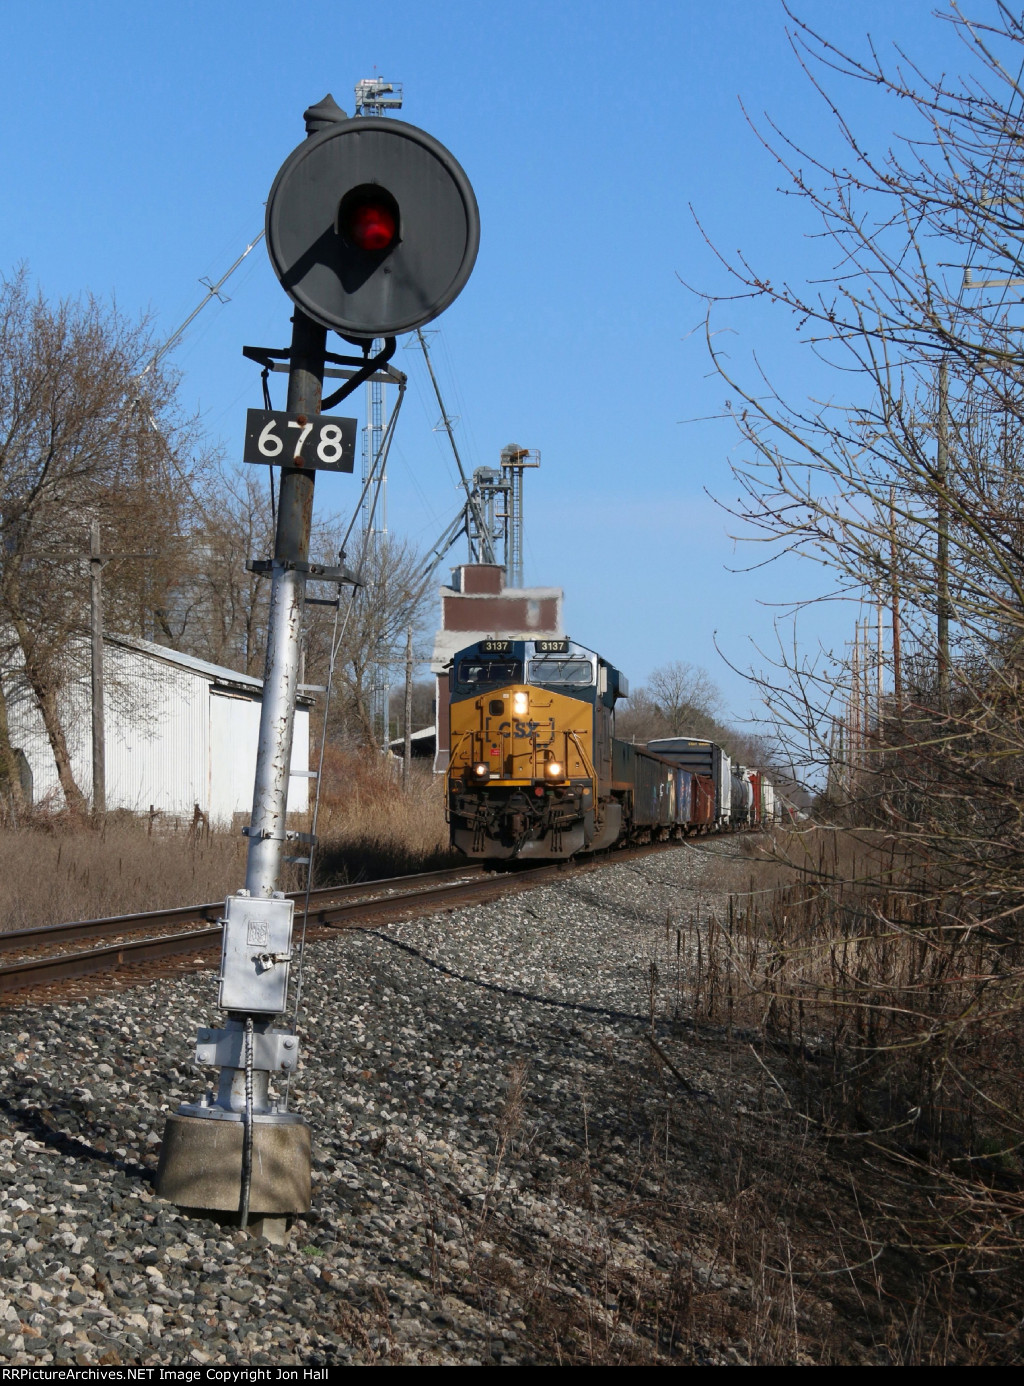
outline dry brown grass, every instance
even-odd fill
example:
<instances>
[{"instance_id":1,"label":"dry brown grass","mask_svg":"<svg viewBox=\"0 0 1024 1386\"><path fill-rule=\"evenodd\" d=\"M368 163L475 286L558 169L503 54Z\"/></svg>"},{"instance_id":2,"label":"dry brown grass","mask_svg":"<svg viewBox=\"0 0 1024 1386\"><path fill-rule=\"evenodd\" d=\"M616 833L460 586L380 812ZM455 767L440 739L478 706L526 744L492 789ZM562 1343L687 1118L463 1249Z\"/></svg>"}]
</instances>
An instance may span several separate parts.
<instances>
[{"instance_id":1,"label":"dry brown grass","mask_svg":"<svg viewBox=\"0 0 1024 1386\"><path fill-rule=\"evenodd\" d=\"M929 884L928 864L877 835L809 831L779 840L778 862L751 874L748 890L734 891L695 917L668 922L658 987L674 1018L692 1026L723 1028L728 1042L760 1058L766 1079L848 1174L857 1213L836 1223L836 1236L863 1267L846 1278L873 1310L876 1340L890 1362L906 1364L1011 1361L1019 1346L1019 1301L1024 1289L1024 1044L1024 951L1011 921L979 923L965 897ZM778 1141L779 1165L789 1158L786 1141Z\"/></svg>"},{"instance_id":2,"label":"dry brown grass","mask_svg":"<svg viewBox=\"0 0 1024 1386\"><path fill-rule=\"evenodd\" d=\"M325 758L318 832L320 842L315 869L315 884L322 885L439 868L460 860L448 847L448 828L445 817L444 779L433 775L428 762L414 762L408 792L401 789L401 765L373 754L347 753L329 745Z\"/></svg>"},{"instance_id":3,"label":"dry brown grass","mask_svg":"<svg viewBox=\"0 0 1024 1386\"><path fill-rule=\"evenodd\" d=\"M221 899L245 880L245 838L227 831L196 835L184 827L150 825L145 818L111 814L100 832L82 822L39 815L17 829L0 829L4 887L0 927L5 931Z\"/></svg>"},{"instance_id":4,"label":"dry brown grass","mask_svg":"<svg viewBox=\"0 0 1024 1386\"><path fill-rule=\"evenodd\" d=\"M829 1054L829 1081L819 1085L823 1120L850 1121L868 1130L902 1131L901 1140L926 1145L933 1156L976 1159L988 1169L995 1148L1006 1172L1021 1172L1018 1151L1024 1138L1023 1052L1020 1040L1024 992L1024 952L1011 922L979 924L965 900L938 889L923 895L915 880L919 864L900 860L881 843L848 838L839 844L831 833L828 849L806 853L806 863L770 889L734 897L710 926L711 944L705 976L695 978L704 1015L722 1017L722 997L732 997L735 1012L771 1040L799 1053Z\"/></svg>"},{"instance_id":5,"label":"dry brown grass","mask_svg":"<svg viewBox=\"0 0 1024 1386\"><path fill-rule=\"evenodd\" d=\"M244 884L246 844L238 823L229 829L198 832L188 824L112 812L98 832L84 820L39 812L16 827L0 826L0 860L3 864L3 898L0 907L0 931L215 901ZM433 868L450 862L442 790L428 770L416 768L408 793L403 793L395 767L378 757L347 755L332 750L326 759L314 884L325 885ZM305 885L303 870L289 865L282 887L291 890ZM309 815L292 815L289 825L308 829Z\"/></svg>"}]
</instances>

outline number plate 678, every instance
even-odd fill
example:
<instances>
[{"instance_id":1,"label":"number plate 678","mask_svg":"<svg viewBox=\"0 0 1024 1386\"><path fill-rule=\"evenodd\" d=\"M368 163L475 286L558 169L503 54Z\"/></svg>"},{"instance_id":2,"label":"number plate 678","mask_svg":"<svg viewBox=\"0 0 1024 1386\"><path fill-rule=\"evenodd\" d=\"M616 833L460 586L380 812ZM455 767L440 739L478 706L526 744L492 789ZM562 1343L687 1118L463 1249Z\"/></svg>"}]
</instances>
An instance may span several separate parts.
<instances>
[{"instance_id":1,"label":"number plate 678","mask_svg":"<svg viewBox=\"0 0 1024 1386\"><path fill-rule=\"evenodd\" d=\"M353 472L357 429L357 420L326 415L293 415L285 412L248 409L243 454L245 463L266 464L349 473Z\"/></svg>"}]
</instances>

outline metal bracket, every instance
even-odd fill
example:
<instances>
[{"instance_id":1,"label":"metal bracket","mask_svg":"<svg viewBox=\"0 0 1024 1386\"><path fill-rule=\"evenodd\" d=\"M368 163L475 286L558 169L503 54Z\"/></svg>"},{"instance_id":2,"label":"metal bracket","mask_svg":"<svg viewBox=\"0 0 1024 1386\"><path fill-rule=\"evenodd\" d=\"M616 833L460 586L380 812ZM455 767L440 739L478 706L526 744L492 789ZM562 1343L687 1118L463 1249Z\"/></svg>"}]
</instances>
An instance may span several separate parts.
<instances>
[{"instance_id":1,"label":"metal bracket","mask_svg":"<svg viewBox=\"0 0 1024 1386\"><path fill-rule=\"evenodd\" d=\"M198 1032L194 1061L198 1064L240 1069L245 1067L244 1048L244 1030L238 1029L201 1028ZM290 1070L296 1068L299 1046L295 1036L282 1031L270 1030L253 1033L253 1069L269 1071Z\"/></svg>"},{"instance_id":2,"label":"metal bracket","mask_svg":"<svg viewBox=\"0 0 1024 1386\"><path fill-rule=\"evenodd\" d=\"M304 845L316 846L318 842L318 836L307 832L296 830L279 830L263 829L257 832L253 830L251 824L242 827L241 834L255 840L269 840L285 842L298 842Z\"/></svg>"},{"instance_id":3,"label":"metal bracket","mask_svg":"<svg viewBox=\"0 0 1024 1386\"><path fill-rule=\"evenodd\" d=\"M271 576L276 568L285 571L294 571L313 581L324 581L359 587L364 585L361 581L351 570L344 566L332 566L295 560L267 560L251 559L246 562L246 569L258 576Z\"/></svg>"},{"instance_id":4,"label":"metal bracket","mask_svg":"<svg viewBox=\"0 0 1024 1386\"><path fill-rule=\"evenodd\" d=\"M401 387L407 383L407 375L388 364L396 349L396 338L384 338L384 349L374 357L369 356L369 341L363 348L364 354L361 358L325 353L324 359L329 365L353 368L350 372L325 369L325 377L342 378L345 382L338 390L322 400L320 410L325 412L339 403L365 382L374 378L378 370L386 380ZM243 356L253 361L268 371L287 370L291 354L290 350L247 346L243 346Z\"/></svg>"}]
</instances>

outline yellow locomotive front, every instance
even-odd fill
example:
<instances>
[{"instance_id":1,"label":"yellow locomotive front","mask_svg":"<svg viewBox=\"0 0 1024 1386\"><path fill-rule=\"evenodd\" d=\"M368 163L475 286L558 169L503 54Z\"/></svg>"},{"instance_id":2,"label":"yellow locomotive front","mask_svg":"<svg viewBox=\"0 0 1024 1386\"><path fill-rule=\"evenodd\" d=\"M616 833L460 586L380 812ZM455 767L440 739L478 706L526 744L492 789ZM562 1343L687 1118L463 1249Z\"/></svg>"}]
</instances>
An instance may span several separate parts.
<instances>
[{"instance_id":1,"label":"yellow locomotive front","mask_svg":"<svg viewBox=\"0 0 1024 1386\"><path fill-rule=\"evenodd\" d=\"M456 654L450 674L450 761L447 773L451 843L471 858L564 858L611 843L618 834L622 814L610 800L612 710L616 696L624 696L624 681L593 653L567 639L527 640L486 639Z\"/></svg>"}]
</instances>

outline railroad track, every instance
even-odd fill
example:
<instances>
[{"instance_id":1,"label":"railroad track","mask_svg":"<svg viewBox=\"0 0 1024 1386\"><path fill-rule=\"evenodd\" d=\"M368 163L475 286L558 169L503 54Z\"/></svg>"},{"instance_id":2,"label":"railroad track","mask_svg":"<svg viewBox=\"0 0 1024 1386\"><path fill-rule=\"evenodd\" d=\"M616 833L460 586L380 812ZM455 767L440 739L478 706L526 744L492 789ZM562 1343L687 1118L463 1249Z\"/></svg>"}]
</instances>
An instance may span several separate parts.
<instances>
[{"instance_id":1,"label":"railroad track","mask_svg":"<svg viewBox=\"0 0 1024 1386\"><path fill-rule=\"evenodd\" d=\"M186 959L210 966L208 956L221 946L223 901L0 933L0 997L123 971L136 972L150 964ZM552 880L673 848L675 844L657 844L616 851L608 856L576 863L539 866L515 871L492 871L472 862L456 868L312 890L307 914L303 910L305 892L289 893L296 902L296 926L305 922L307 939L320 931L382 924L490 900ZM95 940L89 948L77 949L67 946L86 939Z\"/></svg>"},{"instance_id":2,"label":"railroad track","mask_svg":"<svg viewBox=\"0 0 1024 1386\"><path fill-rule=\"evenodd\" d=\"M221 947L223 902L217 902L0 933L0 996L169 959L201 956ZM537 867L526 872L494 873L472 862L463 867L320 889L311 891L308 914L303 911L305 892L289 893L296 902L296 924L309 930L334 929L394 921L401 918L495 898L562 873L559 867ZM86 939L95 941L89 948L77 949L67 946Z\"/></svg>"}]
</instances>

